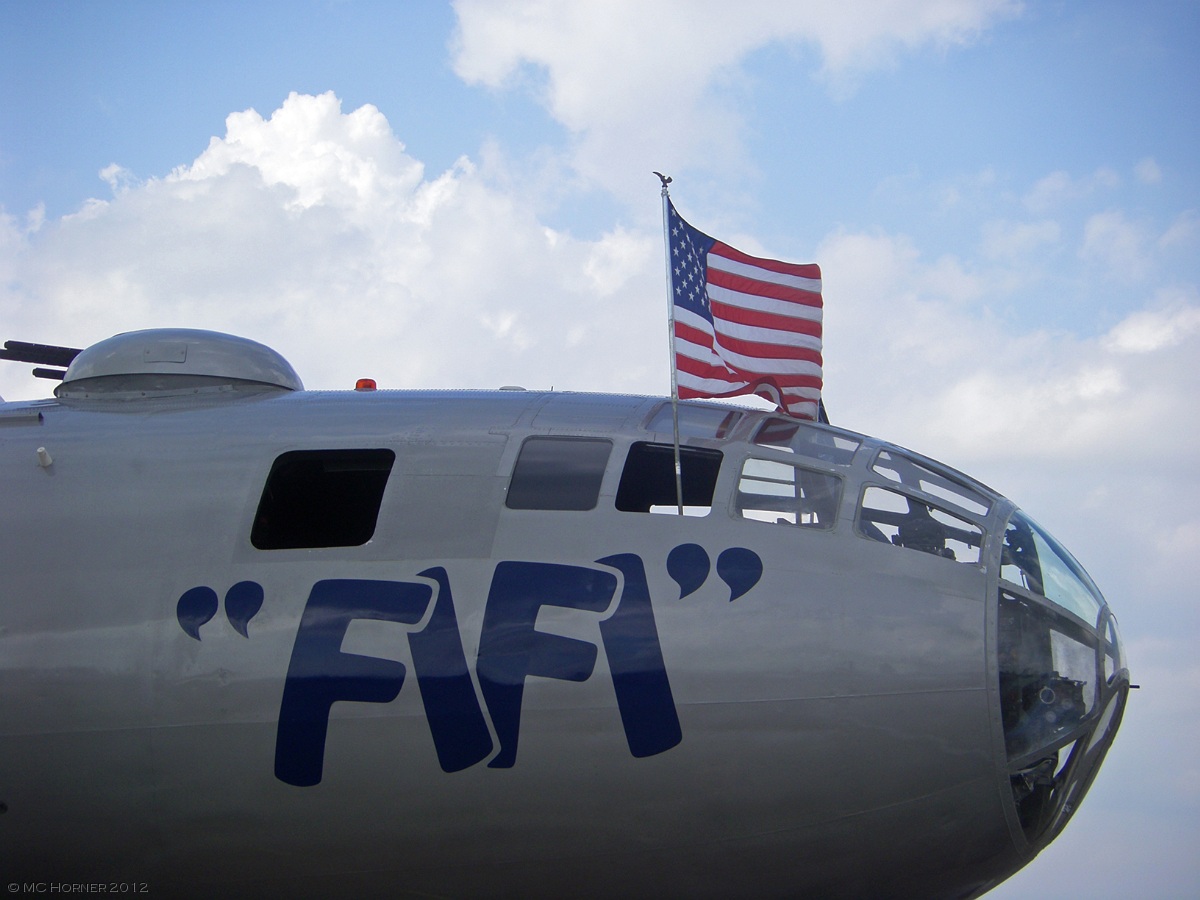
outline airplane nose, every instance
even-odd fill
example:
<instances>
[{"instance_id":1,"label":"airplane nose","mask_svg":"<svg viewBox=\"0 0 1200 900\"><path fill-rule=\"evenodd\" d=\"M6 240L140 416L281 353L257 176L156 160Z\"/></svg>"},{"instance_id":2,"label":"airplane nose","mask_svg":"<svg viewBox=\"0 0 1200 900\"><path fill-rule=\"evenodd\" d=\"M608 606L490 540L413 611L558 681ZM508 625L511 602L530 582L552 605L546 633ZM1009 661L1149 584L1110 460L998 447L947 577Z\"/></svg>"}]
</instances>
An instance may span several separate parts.
<instances>
[{"instance_id":1,"label":"airplane nose","mask_svg":"<svg viewBox=\"0 0 1200 900\"><path fill-rule=\"evenodd\" d=\"M1019 511L1008 522L1001 563L996 632L1001 716L1013 811L1028 852L1036 852L1059 833L1084 797L1119 727L1129 688L1129 674L1115 617L1098 589L1075 559L1051 536Z\"/></svg>"}]
</instances>

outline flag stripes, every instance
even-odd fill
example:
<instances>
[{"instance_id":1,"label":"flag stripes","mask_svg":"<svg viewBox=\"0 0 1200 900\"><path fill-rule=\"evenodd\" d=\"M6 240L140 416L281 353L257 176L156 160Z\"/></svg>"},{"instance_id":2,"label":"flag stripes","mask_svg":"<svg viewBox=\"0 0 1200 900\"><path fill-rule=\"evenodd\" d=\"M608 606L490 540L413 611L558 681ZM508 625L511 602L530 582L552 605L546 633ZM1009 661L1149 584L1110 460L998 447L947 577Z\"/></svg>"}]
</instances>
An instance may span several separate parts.
<instances>
[{"instance_id":1,"label":"flag stripes","mask_svg":"<svg viewBox=\"0 0 1200 900\"><path fill-rule=\"evenodd\" d=\"M822 301L820 268L813 264L797 264L751 256L699 232L680 217L668 199L668 232L674 324L673 340L678 393L681 398L726 397L750 393L767 397L793 416L816 419L822 384Z\"/></svg>"}]
</instances>

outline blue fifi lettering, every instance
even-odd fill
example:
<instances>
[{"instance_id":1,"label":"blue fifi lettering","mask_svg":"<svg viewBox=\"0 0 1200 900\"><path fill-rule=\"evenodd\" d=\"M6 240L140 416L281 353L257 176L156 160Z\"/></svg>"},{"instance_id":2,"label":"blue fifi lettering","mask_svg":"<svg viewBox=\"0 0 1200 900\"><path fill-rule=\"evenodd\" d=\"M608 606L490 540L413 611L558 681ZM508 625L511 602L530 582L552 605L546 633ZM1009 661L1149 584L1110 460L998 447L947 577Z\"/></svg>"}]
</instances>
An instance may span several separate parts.
<instances>
[{"instance_id":1,"label":"blue fifi lettering","mask_svg":"<svg viewBox=\"0 0 1200 900\"><path fill-rule=\"evenodd\" d=\"M600 623L600 630L613 680L619 710L631 755L639 758L657 754L676 746L682 739L682 732L666 671L642 559L634 554L622 554L600 559L599 563L620 570L625 580L620 603L612 615Z\"/></svg>"},{"instance_id":2,"label":"blue fifi lettering","mask_svg":"<svg viewBox=\"0 0 1200 900\"><path fill-rule=\"evenodd\" d=\"M617 579L605 571L565 565L505 561L497 566L486 606L477 669L480 684L501 748L488 767L505 768L515 764L525 677L531 675L583 682L592 674L597 654L596 646L573 638L536 631L533 627L541 606L550 605L600 612L608 608L617 586ZM682 733L665 668L642 560L634 554L621 554L598 561L622 572L625 587L616 609L599 627L630 752L637 758L660 753L680 743Z\"/></svg>"},{"instance_id":3,"label":"blue fifi lettering","mask_svg":"<svg viewBox=\"0 0 1200 900\"><path fill-rule=\"evenodd\" d=\"M337 700L388 703L398 695L405 678L405 666L400 662L340 652L340 648L350 622L356 619L372 619L411 624L421 621L433 591L427 584L344 579L319 580L312 588L297 632L285 682L277 730L275 774L281 781L302 787L320 783L330 708Z\"/></svg>"},{"instance_id":4,"label":"blue fifi lettering","mask_svg":"<svg viewBox=\"0 0 1200 900\"><path fill-rule=\"evenodd\" d=\"M529 675L583 682L592 674L597 654L595 645L573 638L536 631L534 625L540 608L547 605L601 612L609 606L618 584L612 573L569 565L507 561L497 564L486 605L476 669L483 695L501 748L488 765L495 768L510 768L515 762L525 678Z\"/></svg>"},{"instance_id":5,"label":"blue fifi lettering","mask_svg":"<svg viewBox=\"0 0 1200 900\"><path fill-rule=\"evenodd\" d=\"M441 768L447 772L457 771L475 764L489 755L494 746L468 670L447 574L444 568L436 567L420 572L421 576L430 578L438 583L437 600L430 619L425 628L409 635L410 651L424 707Z\"/></svg>"},{"instance_id":6,"label":"blue fifi lettering","mask_svg":"<svg viewBox=\"0 0 1200 900\"><path fill-rule=\"evenodd\" d=\"M338 700L385 703L398 696L405 680L405 666L400 662L340 652L349 623L355 619L373 619L408 624L418 624L427 610L433 590L426 584L345 579L320 581L312 589L299 626L284 687L277 732L275 774L282 781L299 786L315 785L321 781L330 707ZM456 771L474 764L489 755L493 746L468 672L446 573L441 567L421 572L439 584L438 597L425 629L409 635L410 652L439 761L444 771Z\"/></svg>"},{"instance_id":7,"label":"blue fifi lettering","mask_svg":"<svg viewBox=\"0 0 1200 900\"><path fill-rule=\"evenodd\" d=\"M482 708L485 704L499 747L488 766L503 769L515 765L525 681L529 675L580 682L592 676L599 650L592 642L538 631L534 626L542 606L556 606L603 614L610 606L623 580L621 595L611 614L598 625L629 750L637 758L659 754L681 743L682 731L665 665L643 562L636 554L622 553L597 560L604 569L561 564L509 561L497 563L486 602L476 666L482 706L467 665L447 572L440 565L420 572L429 583L341 579L322 580L313 586L296 635L283 692L277 731L275 774L281 781L301 787L320 783L331 706L338 700L383 703L394 701L403 686L407 670L401 662L341 652L350 621L366 618L416 626L429 614L424 629L407 634L412 663L439 764L446 773L465 769L487 758L496 748ZM735 599L749 590L761 575L761 563L753 552L736 547L721 554L717 567ZM673 550L667 566L685 596L699 587L711 566L707 553L695 544ZM179 599L178 614L182 630L199 640L199 627L214 615L215 591L194 588ZM226 600L232 623L245 636L245 624L261 604L261 587L255 593L236 585Z\"/></svg>"}]
</instances>

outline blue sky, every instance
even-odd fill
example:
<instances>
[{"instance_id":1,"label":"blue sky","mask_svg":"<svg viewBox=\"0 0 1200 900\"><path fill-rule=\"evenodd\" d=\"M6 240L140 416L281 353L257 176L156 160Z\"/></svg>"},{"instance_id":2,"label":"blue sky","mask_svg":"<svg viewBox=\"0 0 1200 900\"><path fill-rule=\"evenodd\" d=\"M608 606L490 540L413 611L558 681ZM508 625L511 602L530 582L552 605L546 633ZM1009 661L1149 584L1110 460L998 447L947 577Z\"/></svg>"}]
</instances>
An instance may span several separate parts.
<instances>
[{"instance_id":1,"label":"blue sky","mask_svg":"<svg viewBox=\"0 0 1200 900\"><path fill-rule=\"evenodd\" d=\"M907 445L980 477L1013 497L1079 555L1120 616L1138 683L1121 737L1080 813L1050 850L992 896L1189 897L1199 894L1200 680L1196 586L1200 581L1200 414L1200 2L852 1L539 2L7 3L0 11L0 338L84 346L116 332L154 326L200 327L240 333L280 349L310 387L347 387L364 374L389 387L486 387L512 383L563 389L666 392L668 383L657 169L672 174L675 205L697 227L745 250L823 266L826 309L826 397L834 422ZM44 396L50 386L11 364L0 369L0 393L9 400Z\"/></svg>"}]
</instances>

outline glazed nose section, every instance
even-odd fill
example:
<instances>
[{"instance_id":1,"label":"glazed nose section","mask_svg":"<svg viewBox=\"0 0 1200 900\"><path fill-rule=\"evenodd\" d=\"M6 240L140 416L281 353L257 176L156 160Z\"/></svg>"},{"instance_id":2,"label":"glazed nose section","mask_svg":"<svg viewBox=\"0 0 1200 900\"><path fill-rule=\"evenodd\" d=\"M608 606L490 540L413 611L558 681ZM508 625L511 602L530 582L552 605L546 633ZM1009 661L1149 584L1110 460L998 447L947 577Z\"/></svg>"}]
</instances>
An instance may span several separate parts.
<instances>
[{"instance_id":1,"label":"glazed nose section","mask_svg":"<svg viewBox=\"0 0 1200 900\"><path fill-rule=\"evenodd\" d=\"M1009 521L1002 559L997 631L1000 704L1010 785L1018 823L1032 850L1050 841L1060 831L1086 793L1118 729L1129 689L1129 675L1116 620L1097 588L1073 557L1041 528L1018 512Z\"/></svg>"}]
</instances>

